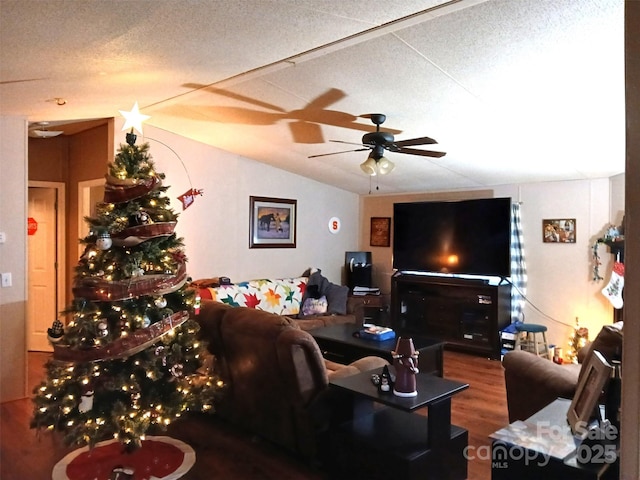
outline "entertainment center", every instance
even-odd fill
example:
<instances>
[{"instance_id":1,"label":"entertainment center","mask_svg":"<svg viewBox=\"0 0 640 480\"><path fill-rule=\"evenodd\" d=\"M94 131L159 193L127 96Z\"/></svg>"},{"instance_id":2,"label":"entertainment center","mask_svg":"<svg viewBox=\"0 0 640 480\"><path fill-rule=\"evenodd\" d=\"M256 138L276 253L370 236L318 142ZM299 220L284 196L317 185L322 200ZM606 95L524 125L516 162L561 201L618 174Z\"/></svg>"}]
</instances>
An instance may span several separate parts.
<instances>
[{"instance_id":1,"label":"entertainment center","mask_svg":"<svg viewBox=\"0 0 640 480\"><path fill-rule=\"evenodd\" d=\"M449 347L484 355L494 359L500 359L500 347L499 332L510 323L511 302L510 297L510 285L506 283L494 285L482 280L398 273L392 277L391 310L391 325L395 330L409 335L415 334L445 341Z\"/></svg>"},{"instance_id":2,"label":"entertainment center","mask_svg":"<svg viewBox=\"0 0 640 480\"><path fill-rule=\"evenodd\" d=\"M487 198L460 201L394 203L393 240L393 267L396 271L391 280L390 324L395 330L407 335L418 335L445 341L448 346L497 359L501 358L499 332L511 323L511 283L507 280L511 275L511 198Z\"/></svg>"}]
</instances>

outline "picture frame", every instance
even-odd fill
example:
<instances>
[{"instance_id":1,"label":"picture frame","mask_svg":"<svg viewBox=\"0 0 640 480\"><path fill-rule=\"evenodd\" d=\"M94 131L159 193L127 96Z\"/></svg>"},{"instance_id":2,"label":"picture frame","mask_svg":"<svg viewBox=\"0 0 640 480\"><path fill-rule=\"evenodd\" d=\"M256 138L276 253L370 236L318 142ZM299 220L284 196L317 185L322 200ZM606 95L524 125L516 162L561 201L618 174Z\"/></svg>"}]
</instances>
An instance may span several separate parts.
<instances>
[{"instance_id":1,"label":"picture frame","mask_svg":"<svg viewBox=\"0 0 640 480\"><path fill-rule=\"evenodd\" d=\"M391 217L371 217L370 238L370 246L389 247L390 245Z\"/></svg>"},{"instance_id":2,"label":"picture frame","mask_svg":"<svg viewBox=\"0 0 640 480\"><path fill-rule=\"evenodd\" d=\"M576 218L565 218L561 219L542 219L542 239L544 243L576 243Z\"/></svg>"},{"instance_id":3,"label":"picture frame","mask_svg":"<svg viewBox=\"0 0 640 480\"><path fill-rule=\"evenodd\" d=\"M297 200L256 196L250 196L250 229L249 248L296 248Z\"/></svg>"},{"instance_id":4,"label":"picture frame","mask_svg":"<svg viewBox=\"0 0 640 480\"><path fill-rule=\"evenodd\" d=\"M577 436L582 436L586 435L589 423L594 413L603 390L611 376L613 368L599 351L594 350L593 354L589 360L582 368L584 372L582 375L567 413L567 419L573 434Z\"/></svg>"}]
</instances>

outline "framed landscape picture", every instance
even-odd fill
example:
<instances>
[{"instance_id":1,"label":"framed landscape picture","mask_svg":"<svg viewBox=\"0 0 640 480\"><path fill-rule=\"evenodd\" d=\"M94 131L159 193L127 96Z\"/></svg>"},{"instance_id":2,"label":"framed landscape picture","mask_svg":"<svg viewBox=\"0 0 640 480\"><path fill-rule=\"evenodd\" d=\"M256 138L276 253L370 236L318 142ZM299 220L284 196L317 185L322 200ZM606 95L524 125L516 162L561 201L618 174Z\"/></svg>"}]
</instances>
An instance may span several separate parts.
<instances>
[{"instance_id":1,"label":"framed landscape picture","mask_svg":"<svg viewBox=\"0 0 640 480\"><path fill-rule=\"evenodd\" d=\"M250 196L250 248L296 248L296 212L297 200Z\"/></svg>"},{"instance_id":2,"label":"framed landscape picture","mask_svg":"<svg viewBox=\"0 0 640 480\"><path fill-rule=\"evenodd\" d=\"M567 219L545 219L542 221L543 239L544 243L576 243L576 218L569 218Z\"/></svg>"},{"instance_id":3,"label":"framed landscape picture","mask_svg":"<svg viewBox=\"0 0 640 480\"><path fill-rule=\"evenodd\" d=\"M390 243L391 217L371 217L370 246L390 247Z\"/></svg>"}]
</instances>

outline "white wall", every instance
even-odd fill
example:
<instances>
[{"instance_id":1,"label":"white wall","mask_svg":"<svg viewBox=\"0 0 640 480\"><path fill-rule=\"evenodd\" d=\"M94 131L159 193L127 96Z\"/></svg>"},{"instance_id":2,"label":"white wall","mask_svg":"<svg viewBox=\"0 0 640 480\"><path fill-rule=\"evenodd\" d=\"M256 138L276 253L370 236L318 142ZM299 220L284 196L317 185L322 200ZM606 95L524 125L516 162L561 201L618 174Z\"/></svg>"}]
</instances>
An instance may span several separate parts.
<instances>
[{"instance_id":1,"label":"white wall","mask_svg":"<svg viewBox=\"0 0 640 480\"><path fill-rule=\"evenodd\" d=\"M144 136L140 135L137 144L147 141L157 169L166 174L165 185L170 186L168 193L172 208L179 213L177 233L184 238L190 276L194 279L228 275L233 282L258 278L299 276L309 267L320 268L325 276L335 283L341 283L345 251L356 249L359 223L358 196L269 166L150 126L144 126ZM293 199L297 200L297 248L249 249L249 199L251 195ZM191 187L204 190L204 195L196 197L194 204L182 213L182 203L176 198ZM338 234L331 234L328 228L329 219L335 215L341 219L341 228ZM122 120L116 118L116 149L124 140L124 132L120 132Z\"/></svg>"},{"instance_id":2,"label":"white wall","mask_svg":"<svg viewBox=\"0 0 640 480\"><path fill-rule=\"evenodd\" d=\"M625 212L625 174L620 174L610 178L611 191L610 194L610 220L612 224L618 226L622 224Z\"/></svg>"},{"instance_id":3,"label":"white wall","mask_svg":"<svg viewBox=\"0 0 640 480\"><path fill-rule=\"evenodd\" d=\"M528 276L527 296L530 302L525 306L525 322L545 324L548 328L549 342L567 349L577 316L581 325L589 328L590 338L594 338L604 324L612 322L613 310L609 301L602 295L601 290L609 281L613 258L604 244L599 247L601 261L600 276L605 277L603 281L593 281L593 244L609 225L621 221L621 216L618 212L624 210L624 180L618 180L622 175L610 179L603 179L512 185L495 188L495 196L511 196L513 200L522 202L522 219ZM542 242L542 219L575 218L577 239L575 244L551 244Z\"/></svg>"},{"instance_id":4,"label":"white wall","mask_svg":"<svg viewBox=\"0 0 640 480\"><path fill-rule=\"evenodd\" d=\"M0 402L23 398L26 392L26 308L27 289L26 272L27 164L27 120L20 117L0 117L0 232L6 233L6 242L0 245L0 272L12 274L12 287L0 288Z\"/></svg>"}]
</instances>

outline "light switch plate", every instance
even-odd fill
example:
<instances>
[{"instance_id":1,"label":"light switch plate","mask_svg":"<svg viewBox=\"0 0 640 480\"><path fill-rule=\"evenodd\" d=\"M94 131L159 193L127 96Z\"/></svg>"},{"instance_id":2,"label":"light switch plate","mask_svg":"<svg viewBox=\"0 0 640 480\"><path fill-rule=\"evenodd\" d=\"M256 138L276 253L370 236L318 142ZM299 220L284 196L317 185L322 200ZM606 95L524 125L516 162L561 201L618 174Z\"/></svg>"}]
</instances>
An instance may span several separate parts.
<instances>
[{"instance_id":1,"label":"light switch plate","mask_svg":"<svg viewBox=\"0 0 640 480\"><path fill-rule=\"evenodd\" d=\"M12 285L12 276L10 272L6 273L2 273L1 276L1 283L2 287L11 287Z\"/></svg>"}]
</instances>

